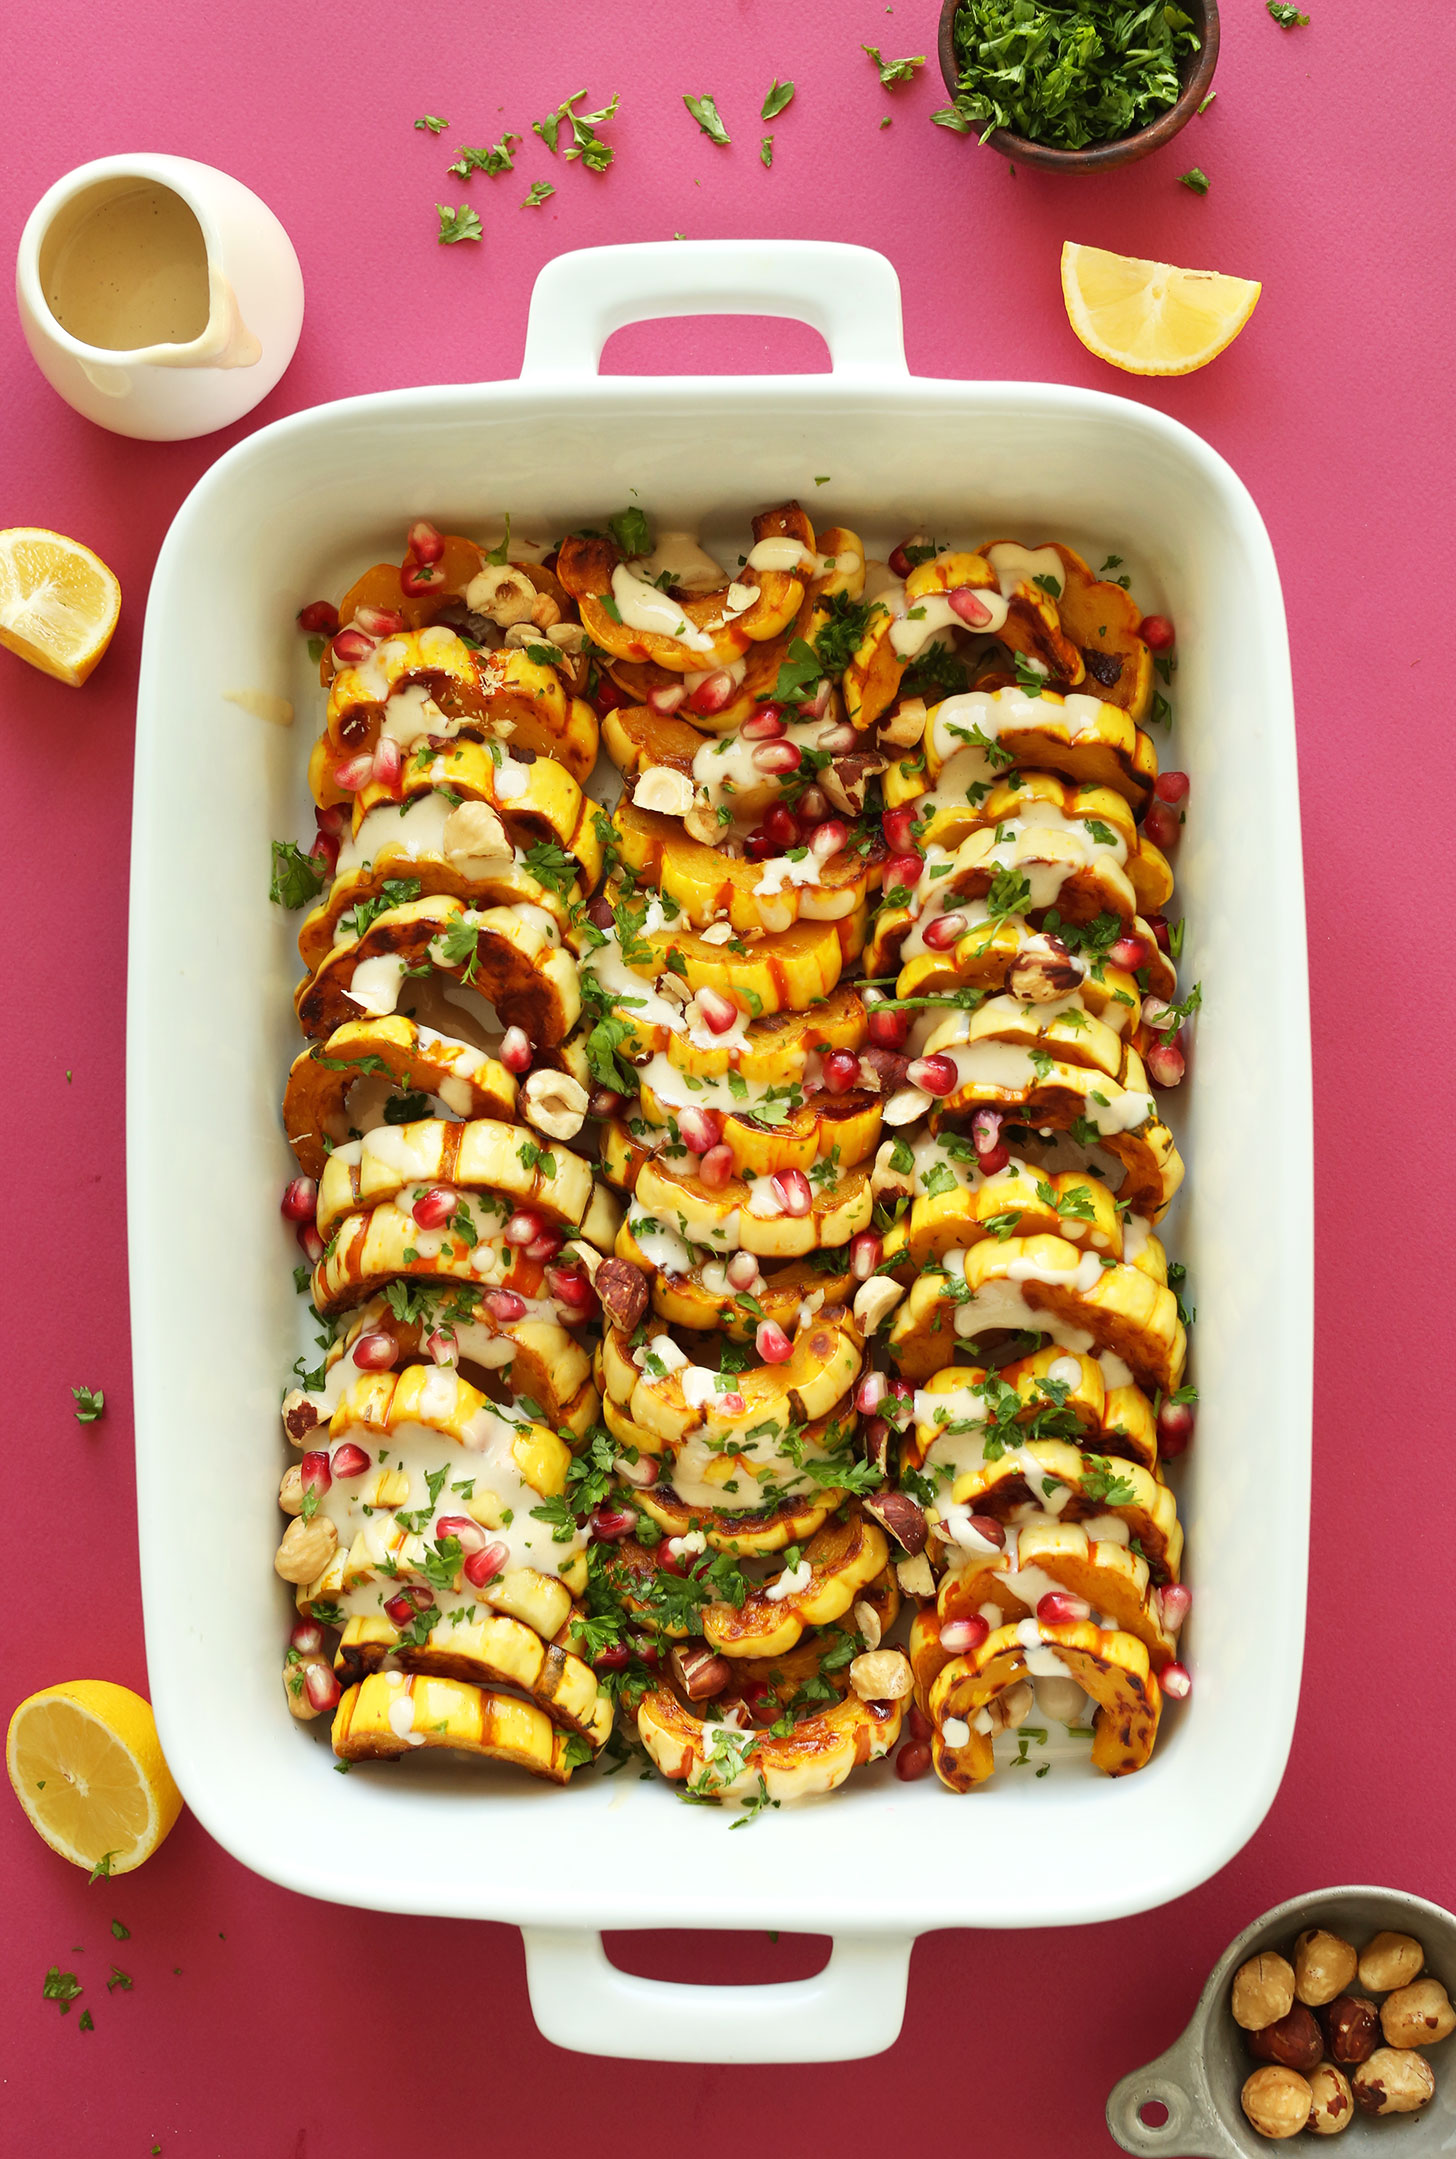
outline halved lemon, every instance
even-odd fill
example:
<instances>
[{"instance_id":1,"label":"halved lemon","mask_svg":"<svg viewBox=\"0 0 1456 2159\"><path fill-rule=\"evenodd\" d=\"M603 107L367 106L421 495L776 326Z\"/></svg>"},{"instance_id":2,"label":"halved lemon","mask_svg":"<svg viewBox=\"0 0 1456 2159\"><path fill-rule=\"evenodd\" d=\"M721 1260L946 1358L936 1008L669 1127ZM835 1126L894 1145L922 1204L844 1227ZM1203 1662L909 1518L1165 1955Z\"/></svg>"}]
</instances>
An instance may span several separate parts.
<instances>
[{"instance_id":1,"label":"halved lemon","mask_svg":"<svg viewBox=\"0 0 1456 2159\"><path fill-rule=\"evenodd\" d=\"M44 528L12 528L0 531L0 643L33 666L73 687L84 683L108 647L117 624L121 602L120 584L106 564L84 545Z\"/></svg>"},{"instance_id":2,"label":"halved lemon","mask_svg":"<svg viewBox=\"0 0 1456 2159\"><path fill-rule=\"evenodd\" d=\"M1259 282L1132 257L1067 242L1061 256L1062 291L1070 325L1089 351L1118 368L1142 375L1182 375L1204 366L1231 342L1248 320L1262 291Z\"/></svg>"},{"instance_id":3,"label":"halved lemon","mask_svg":"<svg viewBox=\"0 0 1456 2159\"><path fill-rule=\"evenodd\" d=\"M110 1875L133 1871L159 1847L177 1819L183 1801L163 1757L150 1704L131 1690L109 1682L81 1680L41 1690L22 1701L10 1720L5 1761L11 1782L29 1819L52 1849L73 1863L93 1870L103 1862Z\"/></svg>"}]
</instances>

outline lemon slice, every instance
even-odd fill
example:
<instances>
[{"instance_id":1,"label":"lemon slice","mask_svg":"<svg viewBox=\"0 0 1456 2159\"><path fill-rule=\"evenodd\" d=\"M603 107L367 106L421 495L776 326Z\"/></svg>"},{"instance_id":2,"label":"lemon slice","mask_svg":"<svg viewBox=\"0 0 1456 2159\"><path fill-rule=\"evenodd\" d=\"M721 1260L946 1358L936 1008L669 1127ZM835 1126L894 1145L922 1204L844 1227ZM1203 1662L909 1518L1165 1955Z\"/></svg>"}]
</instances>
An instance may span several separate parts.
<instances>
[{"instance_id":1,"label":"lemon slice","mask_svg":"<svg viewBox=\"0 0 1456 2159\"><path fill-rule=\"evenodd\" d=\"M1066 311L1073 330L1089 351L1118 368L1141 375L1183 375L1204 366L1231 342L1249 319L1262 289L1258 282L1116 254L1067 241L1061 253L1061 280Z\"/></svg>"},{"instance_id":2,"label":"lemon slice","mask_svg":"<svg viewBox=\"0 0 1456 2159\"><path fill-rule=\"evenodd\" d=\"M175 1823L183 1801L163 1758L150 1703L127 1688L104 1681L80 1680L45 1689L25 1699L11 1716L5 1760L12 1785L31 1822L52 1849L71 1862L92 1870L105 1860L109 1874L131 1872L155 1851Z\"/></svg>"},{"instance_id":3,"label":"lemon slice","mask_svg":"<svg viewBox=\"0 0 1456 2159\"><path fill-rule=\"evenodd\" d=\"M91 551L76 541L42 528L13 528L0 531L0 643L36 668L74 687L83 684L107 649L119 618L122 590L113 572Z\"/></svg>"}]
</instances>

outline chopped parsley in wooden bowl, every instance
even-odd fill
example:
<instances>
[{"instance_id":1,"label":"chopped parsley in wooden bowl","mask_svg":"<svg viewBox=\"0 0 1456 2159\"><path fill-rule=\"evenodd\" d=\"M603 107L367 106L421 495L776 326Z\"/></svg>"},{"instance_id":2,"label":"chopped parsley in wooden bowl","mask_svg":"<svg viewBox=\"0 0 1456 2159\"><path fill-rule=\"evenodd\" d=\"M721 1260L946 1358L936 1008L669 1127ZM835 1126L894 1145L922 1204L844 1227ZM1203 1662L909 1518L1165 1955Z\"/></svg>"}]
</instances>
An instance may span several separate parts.
<instances>
[{"instance_id":1,"label":"chopped parsley in wooden bowl","mask_svg":"<svg viewBox=\"0 0 1456 2159\"><path fill-rule=\"evenodd\" d=\"M933 116L939 124L973 135L1016 161L1061 170L1093 170L1142 158L1169 141L1199 108L1210 91L1219 45L1218 0L944 0L939 33L939 63L953 103Z\"/></svg>"}]
</instances>

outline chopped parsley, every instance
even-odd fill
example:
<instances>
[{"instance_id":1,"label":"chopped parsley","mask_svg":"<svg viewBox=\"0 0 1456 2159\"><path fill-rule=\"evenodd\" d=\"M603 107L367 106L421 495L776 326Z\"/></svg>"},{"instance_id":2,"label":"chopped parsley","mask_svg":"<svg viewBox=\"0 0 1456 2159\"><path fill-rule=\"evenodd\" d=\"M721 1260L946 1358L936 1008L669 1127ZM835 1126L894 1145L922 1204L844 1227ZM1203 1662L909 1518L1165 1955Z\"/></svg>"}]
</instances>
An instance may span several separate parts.
<instances>
[{"instance_id":1,"label":"chopped parsley","mask_svg":"<svg viewBox=\"0 0 1456 2159\"><path fill-rule=\"evenodd\" d=\"M1122 138L1156 120L1176 102L1181 90L1179 62L1201 46L1192 17L1171 0L1150 0L1131 6L1123 0L965 0L955 18L954 38L959 90L951 105L931 116L936 123L961 133L977 132L982 142L998 127L1064 150Z\"/></svg>"},{"instance_id":2,"label":"chopped parsley","mask_svg":"<svg viewBox=\"0 0 1456 2159\"><path fill-rule=\"evenodd\" d=\"M867 44L862 44L861 49L871 60L878 71L880 82L887 89L898 83L913 81L916 71L926 65L926 56L907 57L886 61L878 48Z\"/></svg>"},{"instance_id":3,"label":"chopped parsley","mask_svg":"<svg viewBox=\"0 0 1456 2159\"><path fill-rule=\"evenodd\" d=\"M765 121L771 121L784 111L795 95L795 84L791 81L781 83L776 78L763 102L761 109L761 118Z\"/></svg>"},{"instance_id":4,"label":"chopped parsley","mask_svg":"<svg viewBox=\"0 0 1456 2159\"><path fill-rule=\"evenodd\" d=\"M434 116L426 115L415 120L413 124L416 130L427 131L436 136L447 128L449 124L447 120Z\"/></svg>"},{"instance_id":5,"label":"chopped parsley","mask_svg":"<svg viewBox=\"0 0 1456 2159\"><path fill-rule=\"evenodd\" d=\"M486 148L463 147L459 159L447 168L450 173L463 179L478 170L491 177L513 170L514 152L510 145L517 144L523 139L518 135L506 130L497 146Z\"/></svg>"},{"instance_id":6,"label":"chopped parsley","mask_svg":"<svg viewBox=\"0 0 1456 2159\"><path fill-rule=\"evenodd\" d=\"M522 202L521 207L536 207L556 192L553 184L545 181L538 181L532 184L527 196Z\"/></svg>"},{"instance_id":7,"label":"chopped parsley","mask_svg":"<svg viewBox=\"0 0 1456 2159\"><path fill-rule=\"evenodd\" d=\"M316 898L328 877L328 866L324 860L305 853L295 843L273 840L272 845L272 874L269 889L269 901L293 912Z\"/></svg>"},{"instance_id":8,"label":"chopped parsley","mask_svg":"<svg viewBox=\"0 0 1456 2159\"><path fill-rule=\"evenodd\" d=\"M1205 195L1209 190L1211 184L1209 178L1200 167L1196 166L1178 176L1179 182L1197 195Z\"/></svg>"},{"instance_id":9,"label":"chopped parsley","mask_svg":"<svg viewBox=\"0 0 1456 2159\"><path fill-rule=\"evenodd\" d=\"M1266 0L1267 11L1274 22L1282 28L1289 29L1298 26L1307 26L1310 21L1309 15L1303 12L1289 0Z\"/></svg>"},{"instance_id":10,"label":"chopped parsley","mask_svg":"<svg viewBox=\"0 0 1456 2159\"><path fill-rule=\"evenodd\" d=\"M82 1386L70 1389L77 1405L74 1413L77 1421L83 1424L91 1424L98 1420L104 1412L105 1404L103 1391Z\"/></svg>"},{"instance_id":11,"label":"chopped parsley","mask_svg":"<svg viewBox=\"0 0 1456 2159\"><path fill-rule=\"evenodd\" d=\"M584 88L567 99L543 120L532 123L533 132L537 133L553 155L557 154L559 137L563 124L569 130L570 142L564 153L568 162L579 159L589 171L604 172L614 159L614 147L595 132L599 126L614 117L620 102L620 95L614 95L607 106L594 113L579 114L574 109L588 93Z\"/></svg>"},{"instance_id":12,"label":"chopped parsley","mask_svg":"<svg viewBox=\"0 0 1456 2159\"><path fill-rule=\"evenodd\" d=\"M481 221L474 209L466 205L455 209L437 202L436 206L439 222L438 239L441 244L451 244L465 240L480 241L483 235Z\"/></svg>"},{"instance_id":13,"label":"chopped parsley","mask_svg":"<svg viewBox=\"0 0 1456 2159\"><path fill-rule=\"evenodd\" d=\"M700 129L711 141L721 146L729 146L731 139L719 114L713 97L707 93L698 98L684 93L683 102Z\"/></svg>"}]
</instances>

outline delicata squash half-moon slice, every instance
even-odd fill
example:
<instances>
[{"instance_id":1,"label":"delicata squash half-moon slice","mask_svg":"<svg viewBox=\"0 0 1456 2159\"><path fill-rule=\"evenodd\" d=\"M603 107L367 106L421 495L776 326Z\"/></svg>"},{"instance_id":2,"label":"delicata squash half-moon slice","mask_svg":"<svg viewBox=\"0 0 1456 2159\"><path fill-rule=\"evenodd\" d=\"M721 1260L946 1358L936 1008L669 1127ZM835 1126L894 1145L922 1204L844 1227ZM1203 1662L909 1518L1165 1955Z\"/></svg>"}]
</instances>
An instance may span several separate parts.
<instances>
[{"instance_id":1,"label":"delicata squash half-moon slice","mask_svg":"<svg viewBox=\"0 0 1456 2159\"><path fill-rule=\"evenodd\" d=\"M1012 1393L1018 1398L1017 1418L1023 1422L1036 1419L1038 1431L1066 1437L1086 1450L1131 1460L1156 1474L1158 1458L1154 1413L1149 1399L1134 1383L1109 1380L1096 1356L1074 1354L1054 1344L998 1368L993 1375L977 1366L957 1365L944 1368L919 1382L914 1399L914 1422L900 1438L901 1466L922 1470L939 1440L974 1432L977 1425L1005 1425L1005 1407Z\"/></svg>"},{"instance_id":2,"label":"delicata squash half-moon slice","mask_svg":"<svg viewBox=\"0 0 1456 2159\"><path fill-rule=\"evenodd\" d=\"M771 1178L729 1179L723 1186L710 1188L700 1178L675 1170L664 1157L653 1155L643 1162L636 1176L633 1215L656 1220L667 1242L644 1245L649 1265L687 1272L692 1260L678 1246L699 1245L725 1255L744 1249L766 1259L786 1260L844 1245L870 1223L875 1203L869 1175L862 1163L813 1184L806 1213L789 1213L781 1188ZM635 1234L640 1245L644 1234L640 1227Z\"/></svg>"},{"instance_id":3,"label":"delicata squash half-moon slice","mask_svg":"<svg viewBox=\"0 0 1456 2159\"><path fill-rule=\"evenodd\" d=\"M374 747L382 731L408 748L424 737L440 742L456 737L508 741L512 748L553 760L581 784L588 779L595 762L600 730L592 707L568 691L562 675L572 664L544 633L527 648L509 646L490 653L472 651L452 629L438 625L386 640L362 666L339 669L331 685L324 745L315 762L315 799L342 799L333 777L337 764Z\"/></svg>"},{"instance_id":4,"label":"delicata squash half-moon slice","mask_svg":"<svg viewBox=\"0 0 1456 2159\"><path fill-rule=\"evenodd\" d=\"M346 1144L350 1138L349 1095L360 1082L372 1078L379 1082L380 1103L370 1119L384 1120L383 1102L411 1093L434 1098L459 1117L513 1120L517 1097L517 1079L492 1056L397 1013L354 1020L337 1029L323 1045L315 1044L302 1051L291 1066L283 1103L284 1130L302 1172L318 1180L324 1175L332 1148Z\"/></svg>"},{"instance_id":5,"label":"delicata squash half-moon slice","mask_svg":"<svg viewBox=\"0 0 1456 2159\"><path fill-rule=\"evenodd\" d=\"M863 907L880 872L849 847L823 862L806 852L803 861L780 860L760 862L729 856L687 835L676 818L635 807L625 791L612 817L621 860L640 880L658 888L679 906L686 926L702 930L724 919L733 933L785 930L795 920L838 920Z\"/></svg>"},{"instance_id":6,"label":"delicata squash half-moon slice","mask_svg":"<svg viewBox=\"0 0 1456 2159\"><path fill-rule=\"evenodd\" d=\"M681 1146L675 1128L683 1112L694 1107L714 1110L721 1119L721 1144L731 1149L734 1173L740 1177L761 1177L792 1168L811 1173L816 1162L828 1158L838 1167L850 1168L872 1156L879 1142L883 1111L882 1097L859 1090L836 1096L823 1092L775 1116L779 1102L759 1100L750 1111L718 1106L721 1099L732 1101L727 1089L711 1089L699 1082L690 1088L672 1067L641 1078L636 1122L651 1129L635 1133L649 1148Z\"/></svg>"},{"instance_id":7,"label":"delicata squash half-moon slice","mask_svg":"<svg viewBox=\"0 0 1456 2159\"><path fill-rule=\"evenodd\" d=\"M1048 582L1042 588L1054 600L1062 633L1080 650L1088 681L1106 701L1123 706L1137 722L1144 718L1152 697L1153 656L1138 632L1143 615L1126 587L1097 578L1081 555L1057 541L1027 548L1017 542L999 541L984 545L980 550L998 571L1003 563L1008 573L1024 572L1017 580L1019 586L1041 574ZM1060 591L1049 592L1050 584L1059 584ZM1040 558L1033 567L1030 557Z\"/></svg>"},{"instance_id":8,"label":"delicata squash half-moon slice","mask_svg":"<svg viewBox=\"0 0 1456 2159\"><path fill-rule=\"evenodd\" d=\"M771 1554L789 1545L806 1545L847 1496L842 1489L830 1487L778 1501L772 1508L741 1514L687 1504L671 1488L660 1483L634 1494L636 1505L670 1538L682 1538L701 1531L708 1549L742 1556ZM806 1444L816 1431L822 1439L823 1424L806 1430ZM608 1416L608 1424L616 1433L615 1409Z\"/></svg>"},{"instance_id":9,"label":"delicata squash half-moon slice","mask_svg":"<svg viewBox=\"0 0 1456 2159\"><path fill-rule=\"evenodd\" d=\"M788 572L743 570L737 580L706 596L678 599L640 578L609 537L572 534L563 541L557 560L557 575L578 606L581 620L593 642L617 659L652 662L679 675L728 667L755 643L779 636L797 614L805 594L802 579Z\"/></svg>"},{"instance_id":10,"label":"delicata squash half-moon slice","mask_svg":"<svg viewBox=\"0 0 1456 2159\"><path fill-rule=\"evenodd\" d=\"M601 1418L625 1455L654 1459L663 1473L646 1493L632 1486L631 1502L650 1514L657 1504L691 1511L687 1529L702 1528L710 1545L734 1551L774 1550L789 1541L804 1541L846 1497L844 1489L825 1480L854 1474L853 1436L858 1419L848 1393L826 1414L798 1425L781 1424L768 1416L730 1440L702 1425L684 1438L669 1438L634 1422L628 1408L608 1393L601 1347L593 1365L601 1387ZM734 1374L719 1372L719 1399L733 1391Z\"/></svg>"},{"instance_id":11,"label":"delicata squash half-moon slice","mask_svg":"<svg viewBox=\"0 0 1456 2159\"><path fill-rule=\"evenodd\" d=\"M586 886L595 883L602 871L601 813L565 768L547 757L517 759L497 745L466 741L428 747L406 764L397 790L373 778L353 796L352 830L357 843L378 830L387 832L390 816L398 823L409 822L401 804L422 801L443 788L494 809L512 845L524 851L536 847L559 849L574 858ZM377 827L373 821L377 812L386 813Z\"/></svg>"},{"instance_id":12,"label":"delicata squash half-moon slice","mask_svg":"<svg viewBox=\"0 0 1456 2159\"><path fill-rule=\"evenodd\" d=\"M1173 1292L1132 1264L1103 1265L1099 1254L1084 1253L1061 1237L1036 1236L979 1242L963 1252L947 1251L941 1268L921 1273L894 1314L886 1337L889 1355L901 1374L918 1382L940 1368L956 1341L972 1342L986 1333L1039 1332L1076 1353L1108 1351L1121 1358L1143 1390L1174 1392L1181 1383L1188 1345Z\"/></svg>"},{"instance_id":13,"label":"delicata squash half-moon slice","mask_svg":"<svg viewBox=\"0 0 1456 2159\"><path fill-rule=\"evenodd\" d=\"M637 1734L662 1776L685 1783L696 1797L749 1801L762 1795L776 1803L833 1791L858 1767L880 1758L896 1744L905 1712L901 1700L863 1701L851 1691L830 1707L801 1718L789 1733L781 1736L720 1721L711 1724L664 1686L657 1686L644 1695L637 1712Z\"/></svg>"},{"instance_id":14,"label":"delicata squash half-moon slice","mask_svg":"<svg viewBox=\"0 0 1456 2159\"><path fill-rule=\"evenodd\" d=\"M487 1688L509 1687L527 1695L559 1726L582 1735L598 1751L611 1733L614 1713L611 1699L600 1691L592 1667L563 1645L544 1642L532 1628L504 1614L487 1612L470 1617L471 1593L465 1586L462 1611L441 1616L424 1643L400 1644L400 1632L388 1618L354 1614L346 1623L334 1659L334 1669L346 1685L378 1670L387 1656L393 1656L402 1670L458 1680Z\"/></svg>"},{"instance_id":15,"label":"delicata squash half-moon slice","mask_svg":"<svg viewBox=\"0 0 1456 2159\"><path fill-rule=\"evenodd\" d=\"M495 1193L519 1206L540 1214L548 1221L580 1231L600 1202L614 1218L616 1210L595 1185L590 1164L559 1143L542 1144L540 1136L524 1126L491 1117L457 1123L434 1118L381 1127L332 1153L320 1182L317 1218L319 1233L326 1238L342 1216L396 1197L408 1187L444 1185L466 1192Z\"/></svg>"},{"instance_id":16,"label":"delicata squash half-moon slice","mask_svg":"<svg viewBox=\"0 0 1456 2159\"><path fill-rule=\"evenodd\" d=\"M294 1004L302 1031L316 1040L365 1012L383 1014L394 1010L406 974L430 968L455 978L494 1006L504 1026L520 1025L535 1043L551 1048L564 1041L581 1013L576 960L558 941L554 923L543 913L512 908L472 909L456 898L434 895L393 906L370 923L363 936L335 946L313 976L299 985Z\"/></svg>"},{"instance_id":17,"label":"delicata squash half-moon slice","mask_svg":"<svg viewBox=\"0 0 1456 2159\"><path fill-rule=\"evenodd\" d=\"M933 790L937 803L963 800L969 786L991 783L1011 766L1053 772L1080 785L1105 786L1124 796L1138 815L1146 808L1158 770L1156 748L1124 709L1084 690L1063 695L1048 688L1037 694L1009 686L962 692L929 709L922 735L923 771L914 770L913 759L892 763L886 776L886 800L909 801Z\"/></svg>"},{"instance_id":18,"label":"delicata squash half-moon slice","mask_svg":"<svg viewBox=\"0 0 1456 2159\"><path fill-rule=\"evenodd\" d=\"M932 1502L927 1514L946 1525L944 1541L953 1543L957 1507L1010 1520L1029 1503L1068 1522L1090 1519L1121 1521L1142 1550L1152 1579L1159 1584L1178 1580L1184 1539L1171 1489L1134 1462L1106 1458L1059 1439L1030 1439L994 1461L975 1461L974 1446L968 1449L951 1487L949 1504Z\"/></svg>"},{"instance_id":19,"label":"delicata squash half-moon slice","mask_svg":"<svg viewBox=\"0 0 1456 2159\"><path fill-rule=\"evenodd\" d=\"M829 1305L849 1305L858 1286L846 1263L839 1272L825 1272L810 1259L797 1259L762 1273L748 1303L727 1281L722 1260L695 1261L685 1272L655 1267L635 1241L628 1218L618 1236L615 1255L631 1260L649 1275L652 1310L669 1325L705 1333L721 1332L733 1341L752 1339L761 1317L772 1321L788 1332L795 1325L804 1300L816 1295Z\"/></svg>"},{"instance_id":20,"label":"delicata squash half-moon slice","mask_svg":"<svg viewBox=\"0 0 1456 2159\"><path fill-rule=\"evenodd\" d=\"M792 1649L807 1629L833 1624L851 1609L862 1589L881 1574L890 1555L887 1540L878 1526L851 1503L841 1518L828 1522L810 1540L795 1567L784 1569L773 1581L750 1589L741 1606L724 1601L704 1605L698 1617L702 1632L711 1647L722 1656L772 1658Z\"/></svg>"},{"instance_id":21,"label":"delicata squash half-moon slice","mask_svg":"<svg viewBox=\"0 0 1456 2159\"><path fill-rule=\"evenodd\" d=\"M1131 1036L1140 1016L1142 996L1137 978L1104 958L1073 951L1065 962L1046 934L1032 930L1023 917L1012 915L974 925L947 951L922 951L902 963L896 986L897 997L948 995L962 988L1014 994L1013 984L1044 972L1050 962L1066 964L1080 979L1072 994L1086 1011L1123 1037ZM907 909L884 907L876 917L864 961L866 974L878 977L894 970L911 918ZM1151 993L1172 1002L1177 994L1176 970L1148 931L1144 967Z\"/></svg>"},{"instance_id":22,"label":"delicata squash half-moon slice","mask_svg":"<svg viewBox=\"0 0 1456 2159\"><path fill-rule=\"evenodd\" d=\"M1134 894L1136 912L1161 912L1172 892L1173 878L1167 859L1137 827L1125 796L1111 787L1077 785L1050 772L1014 772L998 780L982 798L959 803L928 798L924 819L916 821L916 844L923 852L933 847L956 851L975 831L996 831L1011 824L1024 828L1044 824L1053 834L1065 830L1082 835L1095 849L1124 871ZM1061 906L1063 917L1073 919L1070 908Z\"/></svg>"},{"instance_id":23,"label":"delicata squash half-moon slice","mask_svg":"<svg viewBox=\"0 0 1456 2159\"><path fill-rule=\"evenodd\" d=\"M1158 1591L1152 1585L1146 1559L1114 1536L1098 1536L1091 1525L1063 1519L1034 1521L1007 1528L1007 1547L946 1574L939 1585L936 1610L941 1623L978 1614L986 1603L998 1605L1007 1624L1034 1613L1048 1580L1085 1601L1117 1630L1131 1633L1144 1643L1154 1668L1160 1670L1177 1655L1174 1638L1162 1623Z\"/></svg>"},{"instance_id":24,"label":"delicata squash half-moon slice","mask_svg":"<svg viewBox=\"0 0 1456 2159\"><path fill-rule=\"evenodd\" d=\"M849 1312L825 1308L797 1328L790 1357L781 1363L762 1363L733 1376L736 1384L726 1391L717 1388L718 1372L698 1366L663 1328L635 1352L615 1327L604 1330L600 1364L604 1393L642 1427L661 1436L667 1445L679 1444L701 1429L719 1442L731 1442L735 1435L746 1440L753 1427L764 1423L778 1429L805 1425L830 1414L859 1377L862 1339Z\"/></svg>"},{"instance_id":25,"label":"delicata squash half-moon slice","mask_svg":"<svg viewBox=\"0 0 1456 2159\"><path fill-rule=\"evenodd\" d=\"M341 1759L359 1762L395 1758L419 1748L444 1749L513 1764L546 1781L565 1786L577 1766L591 1755L578 1734L562 1730L536 1705L493 1689L417 1673L374 1673L346 1690L335 1713L331 1736L334 1752Z\"/></svg>"},{"instance_id":26,"label":"delicata squash half-moon slice","mask_svg":"<svg viewBox=\"0 0 1456 2159\"><path fill-rule=\"evenodd\" d=\"M902 1259L896 1275L920 1271L952 1248L966 1249L987 1236L1052 1234L1115 1259L1124 1258L1124 1224L1111 1192L1089 1173L1078 1171L1046 1172L1013 1158L1004 1169L987 1176L964 1157L970 1142L955 1143L959 1160L947 1161L945 1136L918 1141L914 1149L916 1189L908 1216L903 1216L885 1239L885 1259Z\"/></svg>"},{"instance_id":27,"label":"delicata squash half-moon slice","mask_svg":"<svg viewBox=\"0 0 1456 2159\"><path fill-rule=\"evenodd\" d=\"M928 1712L936 1728L931 1756L938 1776L953 1790L964 1791L988 1780L994 1768L991 1734L977 1723L998 1696L1027 1677L1064 1676L1074 1679L1097 1704L1093 1727L1092 1763L1106 1774L1119 1777L1144 1766L1151 1755L1161 1711L1161 1692L1142 1641L1120 1631L1099 1629L1088 1622L1052 1627L1031 1619L995 1630L974 1654L951 1661L930 1688Z\"/></svg>"}]
</instances>

